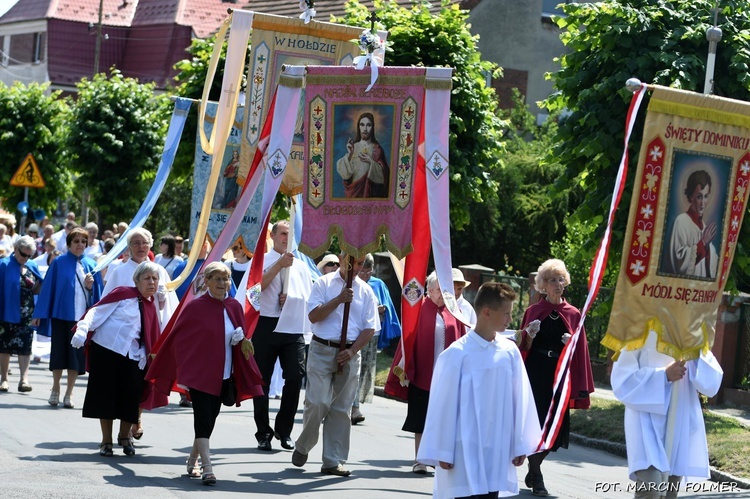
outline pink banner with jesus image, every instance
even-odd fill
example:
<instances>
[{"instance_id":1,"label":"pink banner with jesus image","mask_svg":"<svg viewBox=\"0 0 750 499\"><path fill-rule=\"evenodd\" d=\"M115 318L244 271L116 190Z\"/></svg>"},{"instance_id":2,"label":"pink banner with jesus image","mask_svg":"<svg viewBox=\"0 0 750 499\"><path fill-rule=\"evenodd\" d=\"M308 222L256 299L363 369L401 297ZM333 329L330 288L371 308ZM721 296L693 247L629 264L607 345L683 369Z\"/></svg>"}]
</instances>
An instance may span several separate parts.
<instances>
[{"instance_id":1,"label":"pink banner with jesus image","mask_svg":"<svg viewBox=\"0 0 750 499\"><path fill-rule=\"evenodd\" d=\"M411 234L413 172L417 156L416 140L418 136L424 96L425 68L381 67L376 85L369 92L365 91L370 82L369 73L346 67L307 66L304 118L307 170L303 183L303 215L305 222L299 248L314 258L326 251L335 235L342 250L359 257L378 249L381 236L385 234L387 249L400 258L412 251Z\"/></svg>"}]
</instances>

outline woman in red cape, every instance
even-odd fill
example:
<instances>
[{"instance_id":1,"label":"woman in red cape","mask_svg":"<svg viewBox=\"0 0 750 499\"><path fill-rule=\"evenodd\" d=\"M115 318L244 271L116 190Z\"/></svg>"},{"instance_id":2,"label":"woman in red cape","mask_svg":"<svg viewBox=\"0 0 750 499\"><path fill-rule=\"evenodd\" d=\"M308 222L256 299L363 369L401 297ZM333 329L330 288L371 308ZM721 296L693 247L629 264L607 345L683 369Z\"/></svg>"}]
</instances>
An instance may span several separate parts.
<instances>
[{"instance_id":1,"label":"woman in red cape","mask_svg":"<svg viewBox=\"0 0 750 499\"><path fill-rule=\"evenodd\" d=\"M398 369L393 370L401 362L400 349L394 359L387 383L386 392L400 398L406 398L408 406L406 419L401 430L415 433L415 461L413 465L413 473L423 474L427 472L425 465L416 461L416 456L424 429L434 364L437 359L437 355L466 333L465 327L446 309L435 271L426 278L427 297L421 305L412 347L410 351L407 350L402 373L409 382L408 388L401 386Z\"/></svg>"},{"instance_id":2,"label":"woman in red cape","mask_svg":"<svg viewBox=\"0 0 750 499\"><path fill-rule=\"evenodd\" d=\"M569 409L587 409L590 405L589 395L594 389L586 336L583 327L576 343L569 369L571 391L569 400L559 401L560 397L553 394L555 376L563 350L575 331L581 319L581 312L562 297L565 287L570 284L570 276L563 261L550 258L539 267L535 283L537 290L544 295L543 299L529 307L524 314L522 328L526 329L532 321L540 320L538 333L523 331L520 346L534 396L538 415L544 438L550 433L557 434L550 449L529 456L529 471L525 478L525 485L532 489L533 495L544 496L548 495L543 479L541 464L550 451L568 447L570 426ZM560 424L554 428L544 425L550 408L557 409L561 403L566 404Z\"/></svg>"},{"instance_id":3,"label":"woman in red cape","mask_svg":"<svg viewBox=\"0 0 750 499\"><path fill-rule=\"evenodd\" d=\"M202 477L203 484L212 485L216 483L210 459L209 439L220 411L222 386L229 377L233 378L237 390L236 405L245 400L263 394L262 377L252 355L252 344L245 338L243 308L238 301L227 296L231 279L229 270L222 262L213 262L204 269L204 277L208 292L185 305L168 337L164 341L146 375L146 379L153 383L155 391L168 394L176 383L179 388L189 392L193 405L195 437L191 453L187 461L187 474L192 477ZM202 476L198 462L199 455L202 463Z\"/></svg>"}]
</instances>

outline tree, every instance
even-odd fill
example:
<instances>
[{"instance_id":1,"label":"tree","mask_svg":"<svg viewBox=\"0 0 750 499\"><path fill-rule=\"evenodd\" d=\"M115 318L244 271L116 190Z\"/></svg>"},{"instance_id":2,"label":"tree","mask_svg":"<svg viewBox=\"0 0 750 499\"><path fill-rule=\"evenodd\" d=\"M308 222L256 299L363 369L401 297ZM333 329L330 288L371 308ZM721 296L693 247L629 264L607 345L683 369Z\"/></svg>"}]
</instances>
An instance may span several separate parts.
<instances>
[{"instance_id":1,"label":"tree","mask_svg":"<svg viewBox=\"0 0 750 499\"><path fill-rule=\"evenodd\" d=\"M467 24L468 12L459 9L457 5L445 1L439 14L431 15L428 4L422 2L408 9L399 6L396 1L375 1L374 5L382 28L389 30L388 43L390 50L386 55L386 64L390 66L444 66L453 68L449 145L451 182L450 187L450 208L453 245L458 241L467 239L467 234L462 232L473 220L482 225L473 235L473 243L462 255L461 260L483 262L494 261L497 256L486 249L487 217L473 218L472 213L491 213L497 209L497 184L492 175L503 168L502 132L505 124L496 114L497 102L494 90L486 85L488 74L497 73L498 68L493 63L482 60L477 48L477 37L471 35ZM333 21L354 26L370 27L367 8L356 0L349 0L346 5L346 15Z\"/></svg>"},{"instance_id":2,"label":"tree","mask_svg":"<svg viewBox=\"0 0 750 499\"><path fill-rule=\"evenodd\" d=\"M520 92L514 88L513 93L514 107L507 111L500 111L500 116L510 124L505 136L504 167L493 172L492 178L498 186L499 203L495 212L497 216L488 218L483 205L472 206L472 220L479 222L470 224L466 231L467 236L454 241L454 250L463 253L478 239L489 245L486 249L493 257L490 265L504 271L526 274L538 267L540 263L551 256L550 245L565 236L564 220L568 211L569 193L567 189L555 190L554 183L563 173L563 166L547 157L557 130L557 115L552 115L540 126L536 124L534 115L530 112ZM483 236L481 232L490 232Z\"/></svg>"},{"instance_id":3,"label":"tree","mask_svg":"<svg viewBox=\"0 0 750 499\"><path fill-rule=\"evenodd\" d=\"M612 185L622 152L624 121L631 96L624 87L625 80L634 76L645 82L702 92L708 48L705 32L712 25L715 0L623 0L583 4L568 4L563 7L566 17L555 18L563 32L561 38L570 51L561 57L561 70L551 75L558 91L545 102L550 111L570 110L571 114L560 123L552 156L565 166L564 182L578 195L586 194L567 223L577 231L574 241L581 244L569 246L567 260L590 263L601 236L612 193ZM744 100L750 98L750 36L750 5L745 1L724 0L719 13L719 24L724 34L717 53L714 92L718 95ZM610 262L619 262L633 182L631 174L617 214L610 253ZM746 220L742 230L729 285L730 290L738 279L747 283L750 264L746 249L750 243ZM639 150L642 134L642 112L631 139L631 153ZM617 266L610 265L606 279L610 285L615 282ZM631 154L630 172L636 170L636 154Z\"/></svg>"},{"instance_id":4,"label":"tree","mask_svg":"<svg viewBox=\"0 0 750 499\"><path fill-rule=\"evenodd\" d=\"M68 102L60 98L60 91L48 94L48 84L33 83L27 86L19 82L10 87L0 82L0 167L0 199L4 200L7 207L13 209L23 198L23 188L10 186L11 175L17 170L28 153L32 153L47 186L39 189L33 188L29 189L29 200L30 210L42 208L48 215L55 209L58 199L67 197L72 189L71 176L65 167L64 154L62 143L64 126L69 114Z\"/></svg>"},{"instance_id":5,"label":"tree","mask_svg":"<svg viewBox=\"0 0 750 499\"><path fill-rule=\"evenodd\" d=\"M67 143L71 168L80 175L77 187L80 195L84 188L90 192L91 205L98 211L99 226L105 220L110 223L131 219L142 203L151 185L162 153L167 122L165 118L168 99L164 96L154 95L154 84L141 84L135 79L123 77L119 70L113 69L109 78L101 73L94 76L92 80L84 79L77 83L78 95L72 106L72 115Z\"/></svg>"}]
</instances>

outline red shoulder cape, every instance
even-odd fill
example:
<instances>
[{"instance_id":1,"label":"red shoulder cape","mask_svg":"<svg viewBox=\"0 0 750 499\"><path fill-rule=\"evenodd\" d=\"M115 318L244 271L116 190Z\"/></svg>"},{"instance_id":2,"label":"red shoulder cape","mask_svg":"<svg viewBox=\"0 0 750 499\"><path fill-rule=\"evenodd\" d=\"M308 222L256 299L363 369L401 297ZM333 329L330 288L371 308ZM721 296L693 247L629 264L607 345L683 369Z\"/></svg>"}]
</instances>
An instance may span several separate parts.
<instances>
[{"instance_id":1,"label":"red shoulder cape","mask_svg":"<svg viewBox=\"0 0 750 499\"><path fill-rule=\"evenodd\" d=\"M165 339L146 375L146 380L153 383L156 392L169 395L176 383L218 396L221 392L225 351L224 319L223 314L225 309L234 327L244 327L244 315L241 304L233 298L227 298L223 301L215 299L207 293L185 305L172 330ZM253 357L245 358L239 344L232 348L233 377L237 388L237 406L244 400L263 394L262 377Z\"/></svg>"},{"instance_id":2,"label":"red shoulder cape","mask_svg":"<svg viewBox=\"0 0 750 499\"><path fill-rule=\"evenodd\" d=\"M411 334L415 335L413 348L405 352L404 368L407 379L417 387L429 391L434 367L435 331L435 321L438 313L442 315L445 325L445 348L465 334L465 327L444 307L439 308L429 299L424 299L420 309L416 330ZM406 401L408 389L400 385L400 380L393 372L393 367L400 363L402 355L399 347L394 357L392 366L388 376L385 389L386 393Z\"/></svg>"},{"instance_id":3,"label":"red shoulder cape","mask_svg":"<svg viewBox=\"0 0 750 499\"><path fill-rule=\"evenodd\" d=\"M153 350L153 347L159 338L160 332L160 326L155 304L152 300L142 299L143 309L143 323L144 327L143 338L144 346L148 356ZM136 287L121 286L114 289L98 302L94 306L94 307L127 299L143 297ZM145 383L143 389L141 400L141 405L144 406L153 404L164 405L168 403L167 397L159 394L153 391L150 383ZM86 358L86 369L88 372L88 345L95 331L93 330L88 333L85 350Z\"/></svg>"},{"instance_id":4,"label":"red shoulder cape","mask_svg":"<svg viewBox=\"0 0 750 499\"><path fill-rule=\"evenodd\" d=\"M588 394L594 392L594 385L585 330L582 326L581 334L572 357L570 366L571 386L571 392L569 407L575 409L586 409L590 407L590 399ZM562 319L569 333L573 334L581 319L581 314L579 310L564 300L561 304L555 305L544 299L528 307L525 312L522 323L522 330L533 320L543 320L555 309ZM523 332L522 346L527 334Z\"/></svg>"}]
</instances>

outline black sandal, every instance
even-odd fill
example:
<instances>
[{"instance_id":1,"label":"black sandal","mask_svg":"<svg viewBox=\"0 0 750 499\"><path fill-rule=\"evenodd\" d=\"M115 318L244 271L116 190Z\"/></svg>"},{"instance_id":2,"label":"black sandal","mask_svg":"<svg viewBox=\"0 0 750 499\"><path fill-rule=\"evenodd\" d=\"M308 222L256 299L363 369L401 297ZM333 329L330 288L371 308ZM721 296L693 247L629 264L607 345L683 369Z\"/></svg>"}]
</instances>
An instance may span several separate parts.
<instances>
[{"instance_id":1,"label":"black sandal","mask_svg":"<svg viewBox=\"0 0 750 499\"><path fill-rule=\"evenodd\" d=\"M135 450L132 439L129 437L118 437L118 445L121 445L123 448L123 453L128 456L131 456L135 454Z\"/></svg>"},{"instance_id":2,"label":"black sandal","mask_svg":"<svg viewBox=\"0 0 750 499\"><path fill-rule=\"evenodd\" d=\"M205 465L200 468L203 472L201 478L203 485L215 485L217 481L215 474L212 472L212 465ZM206 468L210 468L211 471L206 471Z\"/></svg>"},{"instance_id":3,"label":"black sandal","mask_svg":"<svg viewBox=\"0 0 750 499\"><path fill-rule=\"evenodd\" d=\"M135 431L132 432L133 436L136 440L141 440L139 439L143 436L144 432L142 425L141 419L139 417L139 419L136 426Z\"/></svg>"},{"instance_id":4,"label":"black sandal","mask_svg":"<svg viewBox=\"0 0 750 499\"><path fill-rule=\"evenodd\" d=\"M112 457L113 455L113 447L112 443L101 443L100 446L99 451L99 455L105 457Z\"/></svg>"}]
</instances>

